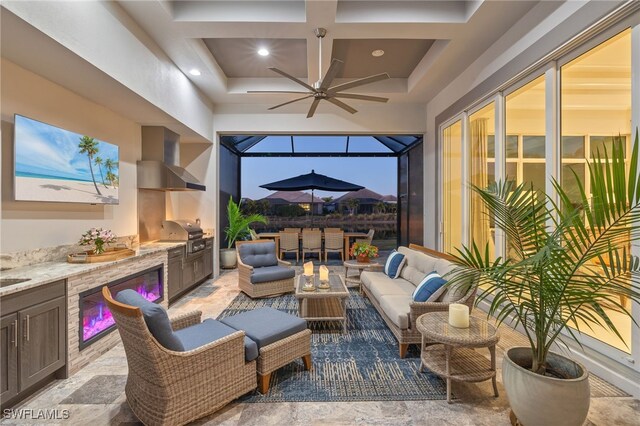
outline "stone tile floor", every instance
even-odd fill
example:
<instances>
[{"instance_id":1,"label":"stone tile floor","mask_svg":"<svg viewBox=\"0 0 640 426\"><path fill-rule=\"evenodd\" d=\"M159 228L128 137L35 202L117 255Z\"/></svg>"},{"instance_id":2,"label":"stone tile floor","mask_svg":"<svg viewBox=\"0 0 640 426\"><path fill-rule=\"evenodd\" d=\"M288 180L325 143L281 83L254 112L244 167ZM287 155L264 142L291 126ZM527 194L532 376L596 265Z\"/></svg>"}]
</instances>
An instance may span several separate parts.
<instances>
[{"instance_id":1,"label":"stone tile floor","mask_svg":"<svg viewBox=\"0 0 640 426\"><path fill-rule=\"evenodd\" d=\"M509 425L508 415L509 409L498 371L500 397L494 399L490 381L477 384L454 383L454 391L459 399L452 404L442 401L353 402L333 403L233 403L209 417L199 420L194 424L219 425L364 425ZM15 408L39 410L48 409L68 410L69 418L65 420L16 420L5 418L0 424L124 425L139 424L127 404L124 392L127 370L125 355L122 345L118 345L70 378L54 382ZM640 401L624 395L622 391L595 377L592 381L592 400L587 425L640 425ZM209 280L170 308L172 314L198 309L203 311L203 317L216 317L237 294L237 272L225 272L218 280ZM498 355L498 367L505 348L525 343L524 336L506 327L502 327Z\"/></svg>"}]
</instances>

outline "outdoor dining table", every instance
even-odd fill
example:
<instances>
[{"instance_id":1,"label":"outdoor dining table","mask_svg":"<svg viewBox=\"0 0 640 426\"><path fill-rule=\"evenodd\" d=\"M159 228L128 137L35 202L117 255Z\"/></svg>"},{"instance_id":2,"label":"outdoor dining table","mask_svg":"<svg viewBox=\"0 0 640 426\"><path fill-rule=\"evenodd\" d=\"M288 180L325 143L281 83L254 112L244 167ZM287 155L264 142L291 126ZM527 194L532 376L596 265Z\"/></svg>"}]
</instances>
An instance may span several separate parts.
<instances>
[{"instance_id":1,"label":"outdoor dining table","mask_svg":"<svg viewBox=\"0 0 640 426\"><path fill-rule=\"evenodd\" d=\"M349 258L350 240L358 238L366 238L368 234L363 232L343 232L344 242L345 258ZM279 232L264 232L262 233L257 233L258 238L263 239L273 239L276 244L276 253L279 253L279 241L280 237ZM302 232L297 234L300 241L302 238ZM324 239L324 232L322 232L322 239Z\"/></svg>"}]
</instances>

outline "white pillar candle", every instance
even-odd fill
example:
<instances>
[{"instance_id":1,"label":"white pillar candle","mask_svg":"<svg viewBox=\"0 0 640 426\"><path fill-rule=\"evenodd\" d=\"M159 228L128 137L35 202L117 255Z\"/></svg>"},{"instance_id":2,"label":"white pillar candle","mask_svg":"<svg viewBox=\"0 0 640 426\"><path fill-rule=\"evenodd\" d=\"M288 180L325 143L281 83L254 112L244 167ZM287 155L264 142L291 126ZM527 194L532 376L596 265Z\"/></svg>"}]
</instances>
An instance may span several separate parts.
<instances>
[{"instance_id":1,"label":"white pillar candle","mask_svg":"<svg viewBox=\"0 0 640 426\"><path fill-rule=\"evenodd\" d=\"M319 267L319 277L321 281L328 281L329 279L329 271L327 267L323 265Z\"/></svg>"},{"instance_id":2,"label":"white pillar candle","mask_svg":"<svg viewBox=\"0 0 640 426\"><path fill-rule=\"evenodd\" d=\"M310 276L314 274L313 271L313 262L310 261L304 264L304 275Z\"/></svg>"},{"instance_id":3,"label":"white pillar candle","mask_svg":"<svg viewBox=\"0 0 640 426\"><path fill-rule=\"evenodd\" d=\"M449 319L448 321L451 326L458 328L469 328L469 306L462 304L449 304Z\"/></svg>"}]
</instances>

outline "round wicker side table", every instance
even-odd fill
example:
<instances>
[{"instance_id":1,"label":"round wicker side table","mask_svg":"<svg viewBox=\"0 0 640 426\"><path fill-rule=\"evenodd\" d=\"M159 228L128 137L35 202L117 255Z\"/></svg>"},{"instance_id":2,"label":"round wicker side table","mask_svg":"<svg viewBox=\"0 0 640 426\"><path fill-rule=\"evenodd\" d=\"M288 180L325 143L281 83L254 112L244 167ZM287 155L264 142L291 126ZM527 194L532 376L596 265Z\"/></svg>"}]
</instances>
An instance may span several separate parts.
<instances>
[{"instance_id":1,"label":"round wicker side table","mask_svg":"<svg viewBox=\"0 0 640 426\"><path fill-rule=\"evenodd\" d=\"M345 270L345 282L348 287L352 284L356 285L362 295L362 282L360 276L362 271L370 269L376 271L383 269L383 265L376 262L365 263L359 262L354 259L352 260L347 260L343 262ZM357 275L349 275L349 270L354 268L357 272Z\"/></svg>"},{"instance_id":2,"label":"round wicker side table","mask_svg":"<svg viewBox=\"0 0 640 426\"><path fill-rule=\"evenodd\" d=\"M499 396L496 381L496 364L495 347L500 338L496 328L483 319L470 317L470 327L462 329L451 326L448 322L448 312L435 312L422 315L416 320L417 328L422 333L421 373L425 367L440 376L446 379L447 391L447 402L451 404L451 381L472 382L479 382L491 379L495 397ZM473 349L485 347L490 351L491 359L487 361L486 357Z\"/></svg>"}]
</instances>

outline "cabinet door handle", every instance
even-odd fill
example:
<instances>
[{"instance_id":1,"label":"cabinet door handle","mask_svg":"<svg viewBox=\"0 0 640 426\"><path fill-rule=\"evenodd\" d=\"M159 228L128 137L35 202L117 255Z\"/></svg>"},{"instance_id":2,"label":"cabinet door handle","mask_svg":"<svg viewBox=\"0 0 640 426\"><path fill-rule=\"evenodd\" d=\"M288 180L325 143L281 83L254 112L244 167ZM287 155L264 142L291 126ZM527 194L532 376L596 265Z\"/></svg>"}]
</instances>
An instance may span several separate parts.
<instances>
[{"instance_id":1,"label":"cabinet door handle","mask_svg":"<svg viewBox=\"0 0 640 426\"><path fill-rule=\"evenodd\" d=\"M26 315L25 320L25 336L27 343L30 339L30 329L29 331L30 325L30 319L29 315Z\"/></svg>"},{"instance_id":2,"label":"cabinet door handle","mask_svg":"<svg viewBox=\"0 0 640 426\"><path fill-rule=\"evenodd\" d=\"M17 319L12 323L13 331L13 340L14 341L10 342L14 344L14 347L18 347L18 321Z\"/></svg>"}]
</instances>

